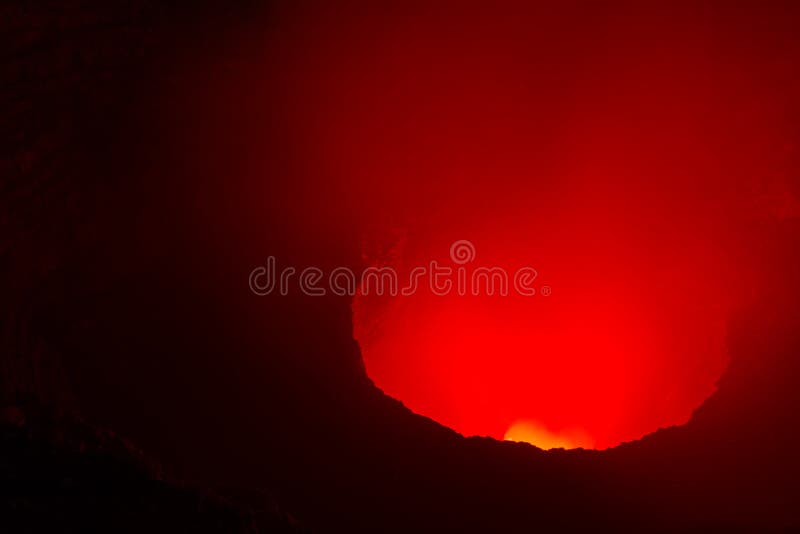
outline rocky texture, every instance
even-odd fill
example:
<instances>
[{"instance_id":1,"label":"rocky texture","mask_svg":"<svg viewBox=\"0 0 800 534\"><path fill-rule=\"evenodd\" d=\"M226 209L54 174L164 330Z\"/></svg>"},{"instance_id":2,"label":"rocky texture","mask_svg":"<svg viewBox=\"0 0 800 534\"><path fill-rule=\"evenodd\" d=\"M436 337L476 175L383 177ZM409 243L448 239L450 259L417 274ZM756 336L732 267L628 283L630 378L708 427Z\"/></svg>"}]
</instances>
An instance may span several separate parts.
<instances>
[{"instance_id":1,"label":"rocky texture","mask_svg":"<svg viewBox=\"0 0 800 534\"><path fill-rule=\"evenodd\" d=\"M4 532L253 532L297 532L299 527L275 507L258 512L165 479L158 465L127 441L108 431L101 431L78 419L53 416L35 402L5 407L0 426L0 527Z\"/></svg>"},{"instance_id":2,"label":"rocky texture","mask_svg":"<svg viewBox=\"0 0 800 534\"><path fill-rule=\"evenodd\" d=\"M756 304L731 325L731 365L717 392L686 427L665 430L610 451L543 452L528 445L462 437L405 409L369 384L350 334L347 299L256 300L245 291L245 275L266 250L263 240L248 249L249 237L268 241L272 252L299 263L358 264L356 246L339 253L286 243L282 196L292 188L290 168L278 168L264 216L241 222L250 233L229 233L229 220L241 216L247 199L210 184L230 175L237 160L218 157L241 140L229 130L211 145L192 145L188 164L162 152L157 107L148 100L152 79L169 86L166 51L221 42L225 17L246 19L250 7L195 7L190 13L143 0L125 2L10 2L0 7L2 31L2 121L0 149L0 321L0 396L5 414L2 430L3 519L19 529L65 527L181 531L245 531L259 526L283 528L292 523L273 511L269 493L306 525L324 531L558 531L611 529L617 531L781 531L799 527L797 431L797 240L798 230L790 219L764 225L750 241L763 242L768 287ZM118 435L127 436L175 477L235 498L236 505L168 481Z\"/></svg>"},{"instance_id":3,"label":"rocky texture","mask_svg":"<svg viewBox=\"0 0 800 534\"><path fill-rule=\"evenodd\" d=\"M112 200L119 194L119 183L136 163L116 167L113 177L98 170L114 157L115 147L107 133L117 127L115 116L127 115L126 104L141 86L142 73L158 59L158 49L170 36L159 26L170 18L160 3L143 0L117 3L82 1L42 2L8 2L0 6L0 111L0 378L0 530L7 532L78 532L101 531L130 532L218 532L297 531L297 527L265 495L255 495L247 505L238 505L163 476L159 464L98 422L83 419L70 375L82 354L66 352L53 344L53 332L82 327L80 322L69 318L88 294L105 294L119 284L120 273L106 267L116 240L123 239L129 213L118 214Z\"/></svg>"}]
</instances>

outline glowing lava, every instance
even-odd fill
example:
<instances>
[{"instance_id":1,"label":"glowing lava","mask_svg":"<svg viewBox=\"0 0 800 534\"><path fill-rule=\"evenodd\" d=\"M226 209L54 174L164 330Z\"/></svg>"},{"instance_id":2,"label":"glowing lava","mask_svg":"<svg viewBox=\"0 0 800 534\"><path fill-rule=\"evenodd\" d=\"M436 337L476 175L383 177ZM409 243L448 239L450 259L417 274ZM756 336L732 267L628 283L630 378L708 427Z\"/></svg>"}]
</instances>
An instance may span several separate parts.
<instances>
[{"instance_id":1,"label":"glowing lava","mask_svg":"<svg viewBox=\"0 0 800 534\"><path fill-rule=\"evenodd\" d=\"M538 423L530 421L520 421L513 424L504 435L503 439L513 441L528 442L546 450L556 448L570 449L577 448L592 448L594 443L592 439L584 432L579 429L567 430L560 434L553 433Z\"/></svg>"}]
</instances>

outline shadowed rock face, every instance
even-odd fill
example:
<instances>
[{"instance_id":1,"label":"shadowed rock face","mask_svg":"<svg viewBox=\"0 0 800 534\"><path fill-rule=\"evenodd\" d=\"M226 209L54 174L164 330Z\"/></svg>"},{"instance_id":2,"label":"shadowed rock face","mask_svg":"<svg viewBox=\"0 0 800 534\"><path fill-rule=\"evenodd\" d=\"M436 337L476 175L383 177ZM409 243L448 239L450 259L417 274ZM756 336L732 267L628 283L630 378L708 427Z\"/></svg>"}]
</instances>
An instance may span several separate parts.
<instances>
[{"instance_id":1,"label":"shadowed rock face","mask_svg":"<svg viewBox=\"0 0 800 534\"><path fill-rule=\"evenodd\" d=\"M53 416L46 409L29 402L6 409L6 417L0 424L0 454L3 460L0 475L4 489L0 513L0 523L6 532L91 531L142 532L148 530L163 531L222 532L256 532L256 517L272 531L294 531L288 519L273 510L266 510L260 515L223 500L163 479L155 465L129 443L109 432L100 432L91 426L78 420Z\"/></svg>"},{"instance_id":2,"label":"shadowed rock face","mask_svg":"<svg viewBox=\"0 0 800 534\"><path fill-rule=\"evenodd\" d=\"M762 280L752 305L729 322L730 365L716 392L688 423L606 451L541 451L526 445L463 437L411 412L376 389L367 379L351 332L349 302L340 298L259 300L246 291L246 275L267 250L298 265L358 265L358 224L340 224L336 240L292 231L293 215L281 205L303 200L293 188L297 164L276 134L268 179L271 193L264 207L229 181L248 172L248 163L233 156L248 131L228 131L210 140L188 134L195 129L247 116L250 110L237 108L235 98L214 86L196 88L197 95L182 92L193 79L180 65L201 53L216 54L248 18L278 28L277 16L249 6L197 6L191 14L136 1L112 6L98 2L11 3L0 8L3 48L0 226L0 314L2 321L0 392L5 410L2 448L3 474L11 483L3 505L24 521L65 513L78 526L104 524L135 514L144 524L191 525L210 532L287 525L270 513L270 494L305 525L318 530L547 530L592 529L768 531L800 526L797 459L798 299L797 220L788 216L755 223L742 234ZM236 506L166 483L132 459L136 453L79 446L69 432L94 434L96 428L110 428L159 461L168 475L233 497ZM163 127L174 108L195 106L217 93L231 103L231 117L199 117L167 132ZM769 10L727 14L732 18L754 16L786 50L798 52L793 36L781 30L796 14L777 5ZM79 413L87 422L63 429L67 413ZM103 517L96 516L95 499L114 502ZM775 92L787 101L787 125L793 115L790 93ZM32 417L26 408L33 397L42 415ZM764 54L771 49L762 42L748 53ZM347 205L331 209L347 220Z\"/></svg>"}]
</instances>

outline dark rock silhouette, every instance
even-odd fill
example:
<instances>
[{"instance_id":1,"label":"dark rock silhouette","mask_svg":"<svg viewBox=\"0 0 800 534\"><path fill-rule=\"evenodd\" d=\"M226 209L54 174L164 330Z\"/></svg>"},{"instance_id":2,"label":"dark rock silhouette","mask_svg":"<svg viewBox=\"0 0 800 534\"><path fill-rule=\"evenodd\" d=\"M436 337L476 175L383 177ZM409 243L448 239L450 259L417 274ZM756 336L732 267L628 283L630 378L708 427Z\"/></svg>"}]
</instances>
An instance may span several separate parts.
<instances>
[{"instance_id":1,"label":"dark rock silhouette","mask_svg":"<svg viewBox=\"0 0 800 534\"><path fill-rule=\"evenodd\" d=\"M542 451L528 445L464 437L410 411L375 388L366 376L350 332L349 302L344 297L257 299L241 284L266 249L300 265L358 265L358 228L344 225L340 244L285 239L281 195L291 190L291 178L276 181L269 210L214 181L243 170L229 152L247 133L230 132L211 147L189 135L186 148L197 160L175 162L159 127L163 112L153 88L185 75L175 66L213 37L217 43L238 29L237 22L263 11L250 4L193 7L191 13L141 0L114 4L98 2L9 3L0 8L3 48L0 231L1 396L4 409L1 450L4 531L68 530L241 532L298 528L288 514L313 531L579 531L780 532L800 529L798 430L798 232L795 219L765 222L744 240L761 244L763 286L755 303L730 323L731 364L714 395L684 427L667 429L608 451ZM758 21L797 21L795 10L776 2ZM164 467L165 478L134 448L117 436L124 436ZM235 203L240 220L218 207ZM228 500L207 495L192 488L209 488ZM215 232L197 229L211 218Z\"/></svg>"},{"instance_id":2,"label":"dark rock silhouette","mask_svg":"<svg viewBox=\"0 0 800 534\"><path fill-rule=\"evenodd\" d=\"M3 490L0 500L0 527L5 532L142 532L146 531L165 532L295 532L299 530L296 523L273 506L257 512L211 494L180 485L163 477L159 466L128 442L108 431L101 431L80 420L64 416L56 416L33 400L5 407L4 417L0 422L0 478Z\"/></svg>"}]
</instances>

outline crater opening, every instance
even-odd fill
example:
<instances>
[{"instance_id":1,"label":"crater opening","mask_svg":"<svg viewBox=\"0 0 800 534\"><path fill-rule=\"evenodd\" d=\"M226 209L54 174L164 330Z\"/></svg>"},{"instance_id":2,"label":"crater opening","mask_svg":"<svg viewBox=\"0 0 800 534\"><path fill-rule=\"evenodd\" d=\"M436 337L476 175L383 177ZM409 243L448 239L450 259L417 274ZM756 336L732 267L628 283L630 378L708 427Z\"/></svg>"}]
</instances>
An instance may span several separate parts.
<instances>
[{"instance_id":1,"label":"crater opening","mask_svg":"<svg viewBox=\"0 0 800 534\"><path fill-rule=\"evenodd\" d=\"M712 258L706 248L693 248L685 237L653 241L648 254L642 254L642 242L620 239L620 233L590 232L581 239L562 230L562 240L534 239L525 246L491 237L490 231L474 242L459 239L450 244L429 230L424 236L406 236L377 242L364 250L368 266L353 304L354 335L360 345L368 374L378 387L413 410L463 434L529 442L541 448L609 448L669 426L684 424L713 391L728 362L725 347L726 308L712 287L719 258ZM529 266L536 272L528 293L515 288L514 273ZM471 256L453 256L456 242L472 245ZM439 268L439 289L422 269ZM489 270L497 275L490 289L488 277L474 275ZM501 292L500 273L507 273L508 287ZM390 275L396 277L395 290L388 283Z\"/></svg>"}]
</instances>

